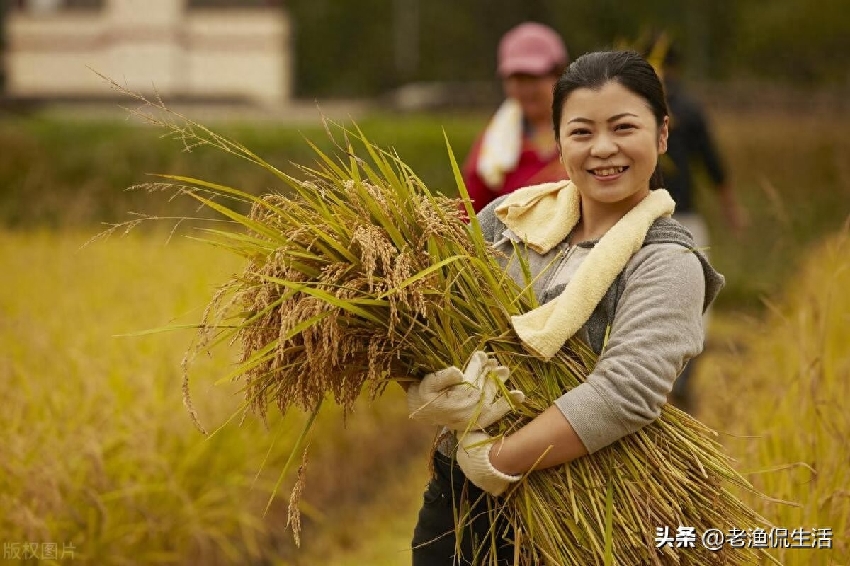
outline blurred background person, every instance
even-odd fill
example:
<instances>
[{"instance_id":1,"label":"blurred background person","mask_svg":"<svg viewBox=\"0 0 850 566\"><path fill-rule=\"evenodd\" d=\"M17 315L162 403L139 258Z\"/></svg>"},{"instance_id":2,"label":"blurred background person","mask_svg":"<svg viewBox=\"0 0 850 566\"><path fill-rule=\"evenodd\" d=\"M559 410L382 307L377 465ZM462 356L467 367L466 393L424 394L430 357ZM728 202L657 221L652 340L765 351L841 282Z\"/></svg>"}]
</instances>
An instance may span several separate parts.
<instances>
[{"instance_id":1,"label":"blurred background person","mask_svg":"<svg viewBox=\"0 0 850 566\"><path fill-rule=\"evenodd\" d=\"M479 211L494 199L524 186L565 179L567 175L559 160L551 123L552 90L557 80L568 64L568 54L562 39L551 27L527 21L509 30L499 41L497 57L497 72L502 81L505 99L472 147L463 167L464 180L475 210Z\"/></svg>"},{"instance_id":2,"label":"blurred background person","mask_svg":"<svg viewBox=\"0 0 850 566\"><path fill-rule=\"evenodd\" d=\"M690 231L697 246L707 253L710 241L707 224L696 208L697 171L702 168L711 184L714 195L718 198L726 224L736 237L741 237L747 225L747 216L737 199L710 127L709 121L701 104L688 93L682 81L682 62L679 52L665 33L658 35L650 47L645 52L648 60L660 72L664 85L671 117L667 154L660 160L665 187L676 202L675 218ZM695 401L691 379L697 362L695 357L686 366L674 385L670 401L682 410L694 413ZM708 312L705 321L706 327L708 323Z\"/></svg>"},{"instance_id":3,"label":"blurred background person","mask_svg":"<svg viewBox=\"0 0 850 566\"><path fill-rule=\"evenodd\" d=\"M694 166L702 166L709 179L720 202L724 218L728 226L737 236L741 236L747 224L746 216L729 181L724 165L711 131L708 119L702 107L687 91L681 79L681 60L678 50L662 37L664 44L658 45L663 51L660 68L670 109L675 121L671 125L670 137L673 141L663 164L664 184L677 203L676 214L681 222L685 220L691 221L698 231L705 232L704 224L696 210L694 201L695 185Z\"/></svg>"}]
</instances>

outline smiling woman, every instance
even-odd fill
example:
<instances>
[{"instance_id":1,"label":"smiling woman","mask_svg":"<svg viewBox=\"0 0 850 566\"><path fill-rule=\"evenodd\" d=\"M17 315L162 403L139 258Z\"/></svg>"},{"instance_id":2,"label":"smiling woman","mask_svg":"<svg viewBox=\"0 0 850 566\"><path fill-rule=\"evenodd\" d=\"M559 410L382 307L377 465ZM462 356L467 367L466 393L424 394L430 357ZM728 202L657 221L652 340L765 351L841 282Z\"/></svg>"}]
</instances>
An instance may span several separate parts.
<instances>
[{"instance_id":1,"label":"smiling woman","mask_svg":"<svg viewBox=\"0 0 850 566\"><path fill-rule=\"evenodd\" d=\"M536 417L499 435L482 430L478 412L471 410L460 427L458 408L471 396L509 416L524 401L520 391L503 392L510 400L467 387L478 370L471 361L461 383L445 381L446 370L436 371L407 392L413 419L426 412L430 422L444 425L450 440L441 442L434 460L436 474L426 492L414 538L414 566L476 563L446 531L456 512L452 506L433 502L450 500L467 478L472 516L483 492L497 498L512 497L513 485L524 477L546 477L568 509L572 488L563 494L555 486L555 476L537 476L550 468L569 463L568 471L577 470L590 457L658 420L676 377L690 358L701 352L703 340L702 316L725 282L695 245L691 236L671 215L675 205L655 174L660 154L667 150L668 116L661 82L652 67L635 52L596 52L579 57L558 80L554 89L552 117L560 158L572 180L525 187L492 202L477 216L485 237L492 244L503 268L521 287L533 289L540 306L511 319L513 328L527 349L548 363L573 337L584 342L600 357L584 382L568 390L558 392ZM493 525L477 518L471 536L501 533L493 545L494 563L511 565L515 556L531 556L513 533L516 525ZM697 519L684 517L693 494L682 474L673 490L691 494L677 500L674 524L691 524ZM455 403L440 416L437 402L419 409L423 390L444 395ZM700 565L747 558L694 553L690 554ZM566 518L550 516L553 540ZM618 473L609 471L598 482L612 486ZM503 381L511 378L508 367L493 367ZM665 563L671 558L658 549L651 558ZM531 389L546 387L540 373ZM450 557L459 548L456 562Z\"/></svg>"},{"instance_id":2,"label":"smiling woman","mask_svg":"<svg viewBox=\"0 0 850 566\"><path fill-rule=\"evenodd\" d=\"M666 151L669 119L663 91L653 70L631 65L633 57L626 54L610 57L598 53L586 55L578 61L575 76L565 75L555 88L553 111L556 135L562 162L582 197L582 214L573 234L574 238L596 239L648 195L650 190L661 187L660 173L657 173L658 156Z\"/></svg>"}]
</instances>

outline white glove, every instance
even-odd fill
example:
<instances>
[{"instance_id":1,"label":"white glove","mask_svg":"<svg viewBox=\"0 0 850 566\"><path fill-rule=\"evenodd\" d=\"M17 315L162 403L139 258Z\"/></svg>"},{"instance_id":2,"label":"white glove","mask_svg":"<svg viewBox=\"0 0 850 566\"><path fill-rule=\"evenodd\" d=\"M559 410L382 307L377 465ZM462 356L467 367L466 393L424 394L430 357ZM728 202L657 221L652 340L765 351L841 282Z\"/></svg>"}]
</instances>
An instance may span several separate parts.
<instances>
[{"instance_id":1,"label":"white glove","mask_svg":"<svg viewBox=\"0 0 850 566\"><path fill-rule=\"evenodd\" d=\"M490 461L490 452L493 445L494 439L484 432L469 432L460 439L456 455L456 462L469 480L476 486L494 496L500 496L511 484L520 480L523 476L506 474L497 470Z\"/></svg>"},{"instance_id":2,"label":"white glove","mask_svg":"<svg viewBox=\"0 0 850 566\"><path fill-rule=\"evenodd\" d=\"M500 365L483 351L475 351L463 372L454 366L427 375L418 383L412 384L407 391L408 406L410 418L430 424L444 426L457 431L485 428L500 419L517 405L521 405L525 400L525 395L519 390L509 391L507 396L502 395L503 385L509 376L508 368Z\"/></svg>"}]
</instances>

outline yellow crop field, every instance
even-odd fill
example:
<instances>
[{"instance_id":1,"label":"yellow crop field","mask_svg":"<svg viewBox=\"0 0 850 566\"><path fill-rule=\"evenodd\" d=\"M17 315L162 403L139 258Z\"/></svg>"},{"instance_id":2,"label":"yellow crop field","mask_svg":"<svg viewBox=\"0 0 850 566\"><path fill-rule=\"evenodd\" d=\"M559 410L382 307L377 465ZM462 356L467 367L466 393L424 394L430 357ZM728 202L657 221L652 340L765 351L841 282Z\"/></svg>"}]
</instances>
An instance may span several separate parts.
<instances>
[{"instance_id":1,"label":"yellow crop field","mask_svg":"<svg viewBox=\"0 0 850 566\"><path fill-rule=\"evenodd\" d=\"M4 549L4 563L145 564L205 564L284 563L294 553L291 533L286 529L287 485L283 485L266 517L263 512L304 416L271 417L268 431L254 417L228 425L207 440L193 425L181 401L181 358L192 337L191 330L120 337L169 324L195 322L217 284L239 266L211 247L177 238L166 246L167 234L116 238L80 248L87 234L52 233L0 234L0 261L5 273L0 302L0 387L4 393L0 418L0 542ZM343 429L340 415L327 410L314 434L323 440L313 443L305 502L304 552L311 551L312 531L335 521L335 508L365 497L403 462L427 449L427 433L407 423L406 404L390 391L386 400L358 407ZM192 385L193 398L203 424L211 431L233 414L242 399L236 384L214 385L231 364L225 349L221 355L197 362ZM374 431L381 431L381 442L370 440Z\"/></svg>"},{"instance_id":2,"label":"yellow crop field","mask_svg":"<svg viewBox=\"0 0 850 566\"><path fill-rule=\"evenodd\" d=\"M267 512L266 507L306 416L271 414L267 427L252 415L240 419L240 383L215 383L233 368L233 353L226 347L196 361L189 386L203 426L217 432L208 439L195 428L183 403L181 360L194 335L191 330L145 333L147 329L198 322L217 285L243 266L222 250L167 233L139 231L82 246L92 235L85 220L133 208L114 192L149 171L179 172L184 153L112 124L94 124L87 133L65 123L22 122L0 127L0 184L8 191L2 207L7 228L0 229L0 392L0 542L4 564L265 564L281 566L392 566L410 563L409 541L428 472L426 459L432 432L408 420L402 391L391 390L376 403L363 399L345 419L327 402L310 439L300 550L287 527L288 496L298 457ZM848 213L847 140L834 116L728 116L718 128L753 223L745 240L739 242L720 226L716 203L700 193L712 229L712 258L727 278L709 333L709 347L697 367L698 417L714 429L741 471L767 498L741 495L774 524L773 554L787 566L850 566L850 306L850 241L846 230L820 242ZM267 152L280 151L283 128L256 132ZM241 181L242 170L216 161L198 167L214 180L221 170ZM446 172L442 145L432 140L419 144L434 153L429 171ZM27 230L26 219L47 208L54 230ZM139 192L143 205L173 206ZM386 122L386 132L403 132L395 119ZM95 137L110 152L91 150ZM135 141L116 143L116 130ZM768 309L754 305L768 292ZM132 154L143 161L137 165L123 160ZM252 186L268 187L253 177Z\"/></svg>"},{"instance_id":3,"label":"yellow crop field","mask_svg":"<svg viewBox=\"0 0 850 566\"><path fill-rule=\"evenodd\" d=\"M286 484L265 517L262 512L303 416L272 417L269 431L250 416L241 427L234 422L207 440L193 426L181 402L180 360L193 334L189 331L122 336L150 328L196 320L216 284L239 266L214 248L178 238L165 245L165 234L115 238L80 249L84 234L4 233L0 239L0 259L7 273L0 303L1 382L5 403L0 419L5 441L0 446L0 530L6 559L40 556L44 562L95 564L225 564L258 561L274 564L406 564L410 559L405 550L426 468L427 432L408 423L396 391L374 404L363 403L342 429L339 413L325 413L316 434L304 503L305 525L303 549L295 550L286 527ZM778 528L788 528L788 547L775 553L787 566L847 564L850 559L850 418L845 406L850 387L850 239L844 234L819 247L764 320L745 319L726 313L716 317L711 348L700 373L701 419L718 430L739 468L764 494L796 505L750 497L750 501ZM199 362L191 388L202 420L210 429L224 422L238 407L240 398L235 384L213 385L231 363L224 354ZM810 547L801 549L790 534L801 528ZM342 510L362 509L356 522L342 520Z\"/></svg>"},{"instance_id":4,"label":"yellow crop field","mask_svg":"<svg viewBox=\"0 0 850 566\"><path fill-rule=\"evenodd\" d=\"M720 438L754 486L765 495L790 504L753 497L745 498L780 530L772 544L776 555L787 566L850 564L850 411L846 410L850 391L850 236L846 230L813 249L799 275L789 282L784 293L770 304L765 320L756 321L727 316L718 334L728 347L712 354L700 378L701 398L705 399L702 420L720 432ZM781 538L786 528L788 540Z\"/></svg>"}]
</instances>

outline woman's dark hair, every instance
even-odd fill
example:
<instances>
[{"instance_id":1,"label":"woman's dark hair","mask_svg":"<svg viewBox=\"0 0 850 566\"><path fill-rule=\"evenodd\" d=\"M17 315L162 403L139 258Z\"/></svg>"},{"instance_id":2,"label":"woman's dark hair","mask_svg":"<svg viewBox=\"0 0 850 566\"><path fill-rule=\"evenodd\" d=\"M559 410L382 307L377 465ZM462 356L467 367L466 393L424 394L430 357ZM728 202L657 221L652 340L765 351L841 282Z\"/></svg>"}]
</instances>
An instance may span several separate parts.
<instances>
[{"instance_id":1,"label":"woman's dark hair","mask_svg":"<svg viewBox=\"0 0 850 566\"><path fill-rule=\"evenodd\" d=\"M661 127L665 118L669 113L662 83L652 66L639 54L633 51L600 51L584 54L571 63L556 83L553 92L553 123L556 139L560 146L560 124L562 117L564 103L573 91L583 88L598 90L611 81L615 81L647 102L656 120L657 126ZM657 167L650 181L650 188L655 189L663 186L660 169Z\"/></svg>"}]
</instances>

